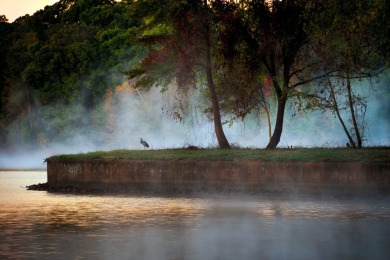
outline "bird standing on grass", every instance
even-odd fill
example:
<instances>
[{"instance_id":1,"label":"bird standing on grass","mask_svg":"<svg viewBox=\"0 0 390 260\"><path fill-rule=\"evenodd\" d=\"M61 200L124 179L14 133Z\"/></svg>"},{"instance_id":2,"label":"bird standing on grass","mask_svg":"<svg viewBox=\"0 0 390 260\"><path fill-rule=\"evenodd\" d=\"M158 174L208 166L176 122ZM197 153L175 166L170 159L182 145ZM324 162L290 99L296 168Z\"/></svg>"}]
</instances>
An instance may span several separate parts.
<instances>
[{"instance_id":1,"label":"bird standing on grass","mask_svg":"<svg viewBox=\"0 0 390 260\"><path fill-rule=\"evenodd\" d=\"M141 138L140 137L140 142L144 147L149 148L149 146L147 142Z\"/></svg>"}]
</instances>

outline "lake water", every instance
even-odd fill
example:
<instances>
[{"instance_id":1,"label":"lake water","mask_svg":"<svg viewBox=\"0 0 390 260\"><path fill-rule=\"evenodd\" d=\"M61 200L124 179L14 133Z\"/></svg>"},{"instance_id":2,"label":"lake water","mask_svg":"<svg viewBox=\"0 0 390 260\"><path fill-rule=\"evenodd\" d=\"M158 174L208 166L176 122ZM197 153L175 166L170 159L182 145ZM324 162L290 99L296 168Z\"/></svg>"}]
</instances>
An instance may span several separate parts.
<instances>
[{"instance_id":1,"label":"lake water","mask_svg":"<svg viewBox=\"0 0 390 260\"><path fill-rule=\"evenodd\" d=\"M390 259L390 201L389 197L368 199L346 198L341 199L274 197L256 196L238 197L234 196L176 197L120 195L101 196L48 193L44 191L28 191L22 186L46 182L46 171L0 171L0 259L209 259Z\"/></svg>"}]
</instances>

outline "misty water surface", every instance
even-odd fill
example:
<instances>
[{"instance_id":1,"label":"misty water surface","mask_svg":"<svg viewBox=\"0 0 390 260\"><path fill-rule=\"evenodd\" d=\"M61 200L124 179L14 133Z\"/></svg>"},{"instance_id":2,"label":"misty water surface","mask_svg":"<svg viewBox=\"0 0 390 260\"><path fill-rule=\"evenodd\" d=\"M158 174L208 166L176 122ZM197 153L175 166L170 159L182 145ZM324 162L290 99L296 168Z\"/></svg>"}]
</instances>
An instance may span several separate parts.
<instances>
[{"instance_id":1,"label":"misty water surface","mask_svg":"<svg viewBox=\"0 0 390 260\"><path fill-rule=\"evenodd\" d=\"M221 196L211 197L149 197L125 195L98 196L88 195L56 194L38 191L27 191L21 187L46 181L46 172L18 171L0 171L0 259L390 259L390 198L349 199L250 197Z\"/></svg>"}]
</instances>

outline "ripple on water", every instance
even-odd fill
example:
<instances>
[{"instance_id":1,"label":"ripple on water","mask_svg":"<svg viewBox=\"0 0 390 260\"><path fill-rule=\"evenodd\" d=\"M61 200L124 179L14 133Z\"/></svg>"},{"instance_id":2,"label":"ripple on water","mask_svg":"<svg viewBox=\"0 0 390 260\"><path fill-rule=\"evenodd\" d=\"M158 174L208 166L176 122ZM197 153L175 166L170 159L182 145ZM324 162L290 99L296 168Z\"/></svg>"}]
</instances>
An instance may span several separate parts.
<instances>
[{"instance_id":1,"label":"ripple on water","mask_svg":"<svg viewBox=\"0 0 390 260\"><path fill-rule=\"evenodd\" d=\"M26 258L61 259L93 258L102 259L251 259L255 258L272 259L333 259L337 258L362 259L389 259L388 237L390 236L390 204L388 198L378 199L316 199L312 198L290 199L259 197L168 197L102 196L53 194L42 191L27 191L19 187L45 181L45 173L29 173L15 175L0 173L0 253L0 258L22 259ZM41 181L35 174L42 176Z\"/></svg>"}]
</instances>

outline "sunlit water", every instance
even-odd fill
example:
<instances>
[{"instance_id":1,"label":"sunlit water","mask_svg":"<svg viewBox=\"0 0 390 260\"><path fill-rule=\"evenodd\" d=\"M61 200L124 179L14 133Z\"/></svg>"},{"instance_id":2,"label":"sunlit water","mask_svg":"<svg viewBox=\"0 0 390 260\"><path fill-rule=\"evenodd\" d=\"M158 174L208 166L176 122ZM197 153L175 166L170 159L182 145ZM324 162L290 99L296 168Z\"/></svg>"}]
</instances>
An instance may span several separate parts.
<instances>
[{"instance_id":1,"label":"sunlit water","mask_svg":"<svg viewBox=\"0 0 390 260\"><path fill-rule=\"evenodd\" d=\"M252 259L390 259L390 198L350 199L292 198L258 197L251 196L238 198L232 195L225 197L147 197L128 195L114 195L108 196L55 194L42 191L28 191L21 187L46 181L46 172L15 171L0 171L0 259Z\"/></svg>"}]
</instances>

